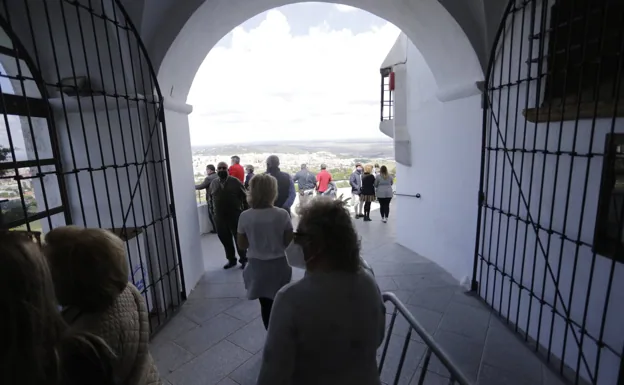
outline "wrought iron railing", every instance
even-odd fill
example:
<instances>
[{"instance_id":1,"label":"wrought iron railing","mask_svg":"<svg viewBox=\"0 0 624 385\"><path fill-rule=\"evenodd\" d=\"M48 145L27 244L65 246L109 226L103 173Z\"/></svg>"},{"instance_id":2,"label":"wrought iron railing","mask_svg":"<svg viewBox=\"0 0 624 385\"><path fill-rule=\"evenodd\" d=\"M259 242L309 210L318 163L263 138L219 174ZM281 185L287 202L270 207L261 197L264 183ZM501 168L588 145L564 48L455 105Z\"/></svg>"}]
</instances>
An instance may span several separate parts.
<instances>
[{"instance_id":1,"label":"wrought iron railing","mask_svg":"<svg viewBox=\"0 0 624 385\"><path fill-rule=\"evenodd\" d=\"M425 354L421 358L422 362L419 364L420 372L417 384L423 385L429 372L428 369L433 353L450 374L449 384L471 385L471 383L461 371L456 366L446 352L436 343L432 337L418 321L414 317L400 300L392 293L387 292L383 294L383 301L392 303L394 307L388 331L387 330L383 349L379 365L379 373L381 374L383 370L396 319L399 314L407 321L409 328L405 337L393 384L397 385L401 377L403 366L407 357L408 348L411 341L412 332L416 332L426 346Z\"/></svg>"}]
</instances>

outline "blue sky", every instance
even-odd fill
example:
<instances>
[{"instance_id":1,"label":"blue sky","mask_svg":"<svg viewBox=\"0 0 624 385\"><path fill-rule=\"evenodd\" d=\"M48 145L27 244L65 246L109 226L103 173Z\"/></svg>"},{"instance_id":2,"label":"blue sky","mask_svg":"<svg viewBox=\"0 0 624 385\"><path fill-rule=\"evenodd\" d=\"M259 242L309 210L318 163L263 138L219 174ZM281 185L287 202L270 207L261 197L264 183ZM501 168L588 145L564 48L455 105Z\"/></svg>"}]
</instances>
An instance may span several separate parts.
<instances>
[{"instance_id":1,"label":"blue sky","mask_svg":"<svg viewBox=\"0 0 624 385\"><path fill-rule=\"evenodd\" d=\"M379 67L400 32L395 26L367 12L341 5L320 3L302 3L282 7L259 14L238 27L222 39L208 55L197 74L187 101L195 107L190 119L192 145L277 140L310 140L384 137L379 131Z\"/></svg>"}]
</instances>

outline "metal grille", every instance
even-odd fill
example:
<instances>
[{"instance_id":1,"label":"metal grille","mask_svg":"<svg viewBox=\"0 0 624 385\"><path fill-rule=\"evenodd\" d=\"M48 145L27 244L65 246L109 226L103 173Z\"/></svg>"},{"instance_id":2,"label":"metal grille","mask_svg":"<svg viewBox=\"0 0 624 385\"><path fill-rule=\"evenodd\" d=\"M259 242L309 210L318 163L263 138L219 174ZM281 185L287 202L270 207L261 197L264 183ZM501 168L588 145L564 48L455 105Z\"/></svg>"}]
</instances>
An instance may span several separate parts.
<instances>
[{"instance_id":1,"label":"metal grille","mask_svg":"<svg viewBox=\"0 0 624 385\"><path fill-rule=\"evenodd\" d=\"M611 384L624 380L622 360L624 346L621 332L624 282L623 231L624 206L620 187L624 124L624 105L621 98L624 56L624 2L616 0L511 0L499 29L486 77L481 185L476 243L473 288L523 338L564 376L574 383Z\"/></svg>"},{"instance_id":2,"label":"metal grille","mask_svg":"<svg viewBox=\"0 0 624 385\"><path fill-rule=\"evenodd\" d=\"M390 120L394 118L394 107L393 92L391 89L390 81L390 77L392 72L392 68L385 68L380 71L381 73L381 121Z\"/></svg>"},{"instance_id":3,"label":"metal grille","mask_svg":"<svg viewBox=\"0 0 624 385\"><path fill-rule=\"evenodd\" d=\"M180 305L185 293L173 200L162 96L151 64L138 34L127 13L118 0L4 0L0 6L0 106L3 122L0 126L0 229L38 231L44 234L52 228L68 224L109 229L125 240L131 274L129 279L143 294L150 313L150 332L156 332Z\"/></svg>"}]
</instances>

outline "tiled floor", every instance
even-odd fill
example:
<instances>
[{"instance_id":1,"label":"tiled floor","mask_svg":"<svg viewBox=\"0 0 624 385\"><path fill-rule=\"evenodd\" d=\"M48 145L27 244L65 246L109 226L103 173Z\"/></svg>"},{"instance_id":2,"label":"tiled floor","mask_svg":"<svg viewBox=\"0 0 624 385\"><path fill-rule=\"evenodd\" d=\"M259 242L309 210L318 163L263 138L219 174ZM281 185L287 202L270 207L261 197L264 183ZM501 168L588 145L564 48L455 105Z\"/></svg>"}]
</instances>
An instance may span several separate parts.
<instances>
[{"instance_id":1,"label":"tiled floor","mask_svg":"<svg viewBox=\"0 0 624 385\"><path fill-rule=\"evenodd\" d=\"M429 331L467 377L476 384L489 385L557 385L563 383L544 366L531 351L476 299L465 294L452 278L437 265L395 243L393 220L386 224L379 221L378 212L373 211L374 222L355 221L362 240L363 255L373 268L382 291L392 291L402 300L420 323ZM222 270L225 261L223 250L215 235L203 237L203 242L207 272L180 312L152 341L151 350L165 383L176 385L253 385L259 370L265 333L260 317L260 310L258 302L245 300L241 269ZM405 321L397 319L382 376L384 383L393 383L394 376L407 328ZM409 385L418 383L419 364L426 348L415 335L408 350L400 382ZM433 357L424 384L431 385L448 383L448 373ZM296 268L295 276L298 280L304 273Z\"/></svg>"}]
</instances>

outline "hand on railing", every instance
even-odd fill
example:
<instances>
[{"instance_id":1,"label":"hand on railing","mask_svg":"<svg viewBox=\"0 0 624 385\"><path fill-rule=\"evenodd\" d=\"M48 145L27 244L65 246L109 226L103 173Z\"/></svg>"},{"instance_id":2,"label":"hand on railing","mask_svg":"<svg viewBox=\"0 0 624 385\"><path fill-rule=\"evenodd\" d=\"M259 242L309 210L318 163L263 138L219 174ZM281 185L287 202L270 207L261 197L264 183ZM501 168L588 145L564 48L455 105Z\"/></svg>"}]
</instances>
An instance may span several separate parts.
<instances>
[{"instance_id":1,"label":"hand on railing","mask_svg":"<svg viewBox=\"0 0 624 385\"><path fill-rule=\"evenodd\" d=\"M393 384L398 384L408 348L411 339L412 331L415 331L426 345L426 350L424 356L424 360L420 366L420 374L417 385L423 385L428 372L428 368L432 353L436 356L443 366L447 369L450 374L449 384L471 385L471 383L453 362L450 358L418 321L414 317L400 300L392 293L387 292L382 294L384 302L390 302L395 306L389 327L387 331L383 349L379 365L379 373L382 373L383 368L396 319L399 313L407 321L409 328L402 349L400 359Z\"/></svg>"}]
</instances>

